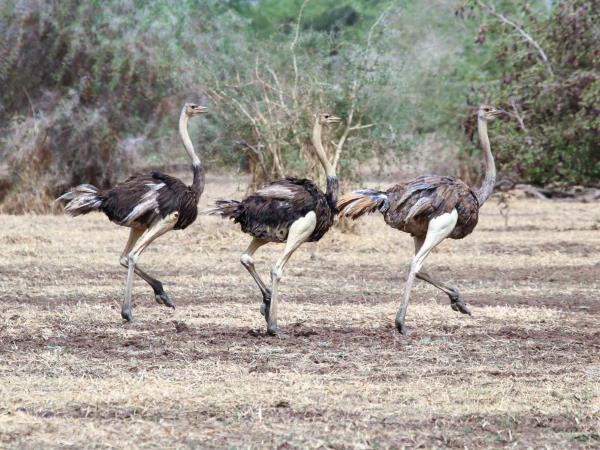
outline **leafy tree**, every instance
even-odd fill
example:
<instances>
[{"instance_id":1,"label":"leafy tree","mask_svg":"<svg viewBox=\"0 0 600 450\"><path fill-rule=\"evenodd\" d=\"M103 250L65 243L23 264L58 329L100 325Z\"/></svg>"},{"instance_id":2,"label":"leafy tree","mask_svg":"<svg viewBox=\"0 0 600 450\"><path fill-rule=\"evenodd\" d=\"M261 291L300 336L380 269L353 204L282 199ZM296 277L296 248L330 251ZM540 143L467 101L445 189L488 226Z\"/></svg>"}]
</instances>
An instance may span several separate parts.
<instances>
[{"instance_id":1,"label":"leafy tree","mask_svg":"<svg viewBox=\"0 0 600 450\"><path fill-rule=\"evenodd\" d=\"M478 86L479 97L488 97L492 103L501 104L513 113L517 125L491 137L501 170L505 175L539 184L554 182L567 184L580 183L598 183L600 177L600 0L567 0L559 2L543 2L535 9L526 1L510 2L508 8L505 1L499 6L489 2L477 0L469 2L468 9L458 10L481 23L477 40L483 47L492 39L496 81Z\"/></svg>"}]
</instances>

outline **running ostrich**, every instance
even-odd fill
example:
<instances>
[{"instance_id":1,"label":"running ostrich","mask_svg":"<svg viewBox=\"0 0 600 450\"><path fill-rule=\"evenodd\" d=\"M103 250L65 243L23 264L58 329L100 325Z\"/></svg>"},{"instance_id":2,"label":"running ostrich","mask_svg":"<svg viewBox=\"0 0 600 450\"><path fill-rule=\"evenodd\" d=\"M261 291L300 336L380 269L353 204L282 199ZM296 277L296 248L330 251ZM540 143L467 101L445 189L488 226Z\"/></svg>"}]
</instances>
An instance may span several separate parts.
<instances>
[{"instance_id":1,"label":"running ostrich","mask_svg":"<svg viewBox=\"0 0 600 450\"><path fill-rule=\"evenodd\" d=\"M187 130L190 118L207 112L206 107L187 102L182 109L179 121L179 132L185 149L192 161L193 183L188 187L178 178L158 172L153 172L148 175L135 175L107 190L101 190L89 184L78 185L57 199L66 203L65 211L72 216L76 216L94 211L100 211L106 214L110 221L131 229L127 243L119 259L120 264L128 270L124 299L122 305L121 316L128 321L133 320L131 299L134 272L148 283L152 288L157 302L171 308L175 306L163 288L162 283L138 267L137 262L140 255L155 239L171 230L184 229L194 222L198 214L197 206L205 184L205 172L200 160L196 154Z\"/></svg>"},{"instance_id":2,"label":"running ostrich","mask_svg":"<svg viewBox=\"0 0 600 450\"><path fill-rule=\"evenodd\" d=\"M401 334L406 334L405 318L411 291L415 276L441 290L449 296L451 308L464 314L471 314L456 288L447 285L433 278L421 269L425 260L431 251L446 238L461 239L470 234L477 224L479 209L491 195L495 184L496 171L487 131L487 122L506 112L486 105L481 105L478 112L478 134L484 154L485 172L483 183L479 189L473 189L461 180L447 176L425 175L403 184L398 184L385 191L363 189L343 196L337 204L341 215L355 219L366 213L371 213L378 210L383 214L385 222L390 226L411 234L414 240L415 256L411 262L403 298L395 320L396 327Z\"/></svg>"},{"instance_id":3,"label":"running ostrich","mask_svg":"<svg viewBox=\"0 0 600 450\"><path fill-rule=\"evenodd\" d=\"M312 180L290 177L270 183L241 201L229 200L219 200L213 209L207 210L207 214L218 215L232 219L241 225L242 231L252 236L252 240L240 259L241 264L246 268L260 289L263 299L260 310L267 323L267 333L273 335L278 334L277 317L278 286L284 267L295 250L305 242L314 242L320 240L333 224L337 212L336 205L339 188L335 170L327 158L321 139L323 125L341 122L340 118L329 114L319 113L315 117L312 140L317 155L327 176L326 194L322 192ZM286 243L285 250L271 270L271 289L267 287L256 271L252 257L257 249L270 242Z\"/></svg>"}]
</instances>

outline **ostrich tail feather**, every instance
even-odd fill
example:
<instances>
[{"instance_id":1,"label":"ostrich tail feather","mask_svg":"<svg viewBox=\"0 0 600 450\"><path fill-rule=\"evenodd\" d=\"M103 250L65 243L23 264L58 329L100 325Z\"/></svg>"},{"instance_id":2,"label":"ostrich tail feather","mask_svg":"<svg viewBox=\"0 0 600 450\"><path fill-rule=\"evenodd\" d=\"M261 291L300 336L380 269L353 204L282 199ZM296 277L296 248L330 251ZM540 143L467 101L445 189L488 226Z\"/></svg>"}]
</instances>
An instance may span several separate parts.
<instances>
[{"instance_id":1,"label":"ostrich tail feather","mask_svg":"<svg viewBox=\"0 0 600 450\"><path fill-rule=\"evenodd\" d=\"M389 207L389 203L388 196L386 192L370 189L363 189L345 195L338 201L337 206L339 211L339 215L355 219L365 214L372 213L378 210L384 213Z\"/></svg>"},{"instance_id":2,"label":"ostrich tail feather","mask_svg":"<svg viewBox=\"0 0 600 450\"><path fill-rule=\"evenodd\" d=\"M83 184L73 188L69 191L57 198L56 200L65 203L65 212L72 216L76 216L89 213L93 211L97 211L101 208L103 199L99 194L99 190L94 186L87 184Z\"/></svg>"}]
</instances>

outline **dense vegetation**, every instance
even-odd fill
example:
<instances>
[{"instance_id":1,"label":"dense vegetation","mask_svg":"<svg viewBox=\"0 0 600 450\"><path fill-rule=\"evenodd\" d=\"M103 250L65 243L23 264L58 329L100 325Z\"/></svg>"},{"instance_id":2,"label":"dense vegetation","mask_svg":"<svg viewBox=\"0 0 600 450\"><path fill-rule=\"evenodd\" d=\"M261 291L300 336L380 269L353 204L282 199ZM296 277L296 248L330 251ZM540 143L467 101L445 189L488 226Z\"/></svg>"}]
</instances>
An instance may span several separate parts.
<instances>
[{"instance_id":1,"label":"dense vegetation","mask_svg":"<svg viewBox=\"0 0 600 450\"><path fill-rule=\"evenodd\" d=\"M545 13L543 9L535 9L525 2L510 15L519 17L517 25L535 42L530 42L527 37L507 21L514 22L497 8L480 1L471 2L475 9L460 12L474 15L481 24L478 40L481 45L487 45L491 38L494 57L486 66L497 73L495 83L486 83L480 88L488 91L492 102L502 104L514 114L520 127L505 128L504 133L491 136L500 166L504 174L539 184L558 182L567 184L580 183L597 183L600 178L600 0L571 0L559 2Z\"/></svg>"},{"instance_id":2,"label":"dense vegetation","mask_svg":"<svg viewBox=\"0 0 600 450\"><path fill-rule=\"evenodd\" d=\"M53 197L69 185L85 181L106 187L139 165L186 162L174 129L179 107L188 98L206 103L213 113L191 132L208 165L222 164L252 171L255 184L288 173L316 175L317 163L310 150L310 124L315 111L329 110L347 121L329 133L331 155L346 180L358 175L359 161L377 161L380 167L392 167L399 157L428 142L452 172L471 178L480 167L470 112L482 100L512 110L516 120L496 124L491 134L502 176L533 182L596 183L600 178L599 0L532 1L516 0L495 1L413 0L381 1L353 0L268 0L96 1L10 0L0 3L0 131L0 201L5 211L47 210Z\"/></svg>"}]
</instances>

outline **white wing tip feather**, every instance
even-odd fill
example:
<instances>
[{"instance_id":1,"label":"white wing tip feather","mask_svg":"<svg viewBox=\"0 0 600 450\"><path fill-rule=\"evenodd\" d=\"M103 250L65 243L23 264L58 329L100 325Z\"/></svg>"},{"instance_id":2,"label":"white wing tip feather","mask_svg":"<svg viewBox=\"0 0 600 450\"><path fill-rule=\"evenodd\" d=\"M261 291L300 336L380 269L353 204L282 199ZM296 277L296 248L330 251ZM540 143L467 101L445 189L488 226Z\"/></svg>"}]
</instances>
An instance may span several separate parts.
<instances>
[{"instance_id":1,"label":"white wing tip feather","mask_svg":"<svg viewBox=\"0 0 600 450\"><path fill-rule=\"evenodd\" d=\"M254 194L265 197L277 198L292 199L294 196L294 192L290 189L284 186L275 185L271 185L260 189Z\"/></svg>"}]
</instances>

